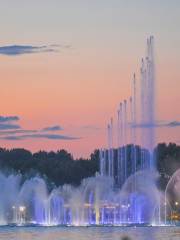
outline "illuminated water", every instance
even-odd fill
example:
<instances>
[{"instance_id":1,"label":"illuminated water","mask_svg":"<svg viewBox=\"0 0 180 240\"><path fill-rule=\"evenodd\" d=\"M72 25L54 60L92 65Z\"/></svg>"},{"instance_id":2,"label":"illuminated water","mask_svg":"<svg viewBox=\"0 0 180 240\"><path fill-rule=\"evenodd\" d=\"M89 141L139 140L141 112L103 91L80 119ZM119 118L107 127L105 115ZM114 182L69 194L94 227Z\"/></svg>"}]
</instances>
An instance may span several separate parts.
<instances>
[{"instance_id":1,"label":"illuminated water","mask_svg":"<svg viewBox=\"0 0 180 240\"><path fill-rule=\"evenodd\" d=\"M34 240L93 240L121 240L124 236L128 236L132 240L180 240L180 227L136 227L138 228L126 227L122 228L122 227L76 227L0 227L0 239L3 240L25 240L23 239L29 240L33 239Z\"/></svg>"}]
</instances>

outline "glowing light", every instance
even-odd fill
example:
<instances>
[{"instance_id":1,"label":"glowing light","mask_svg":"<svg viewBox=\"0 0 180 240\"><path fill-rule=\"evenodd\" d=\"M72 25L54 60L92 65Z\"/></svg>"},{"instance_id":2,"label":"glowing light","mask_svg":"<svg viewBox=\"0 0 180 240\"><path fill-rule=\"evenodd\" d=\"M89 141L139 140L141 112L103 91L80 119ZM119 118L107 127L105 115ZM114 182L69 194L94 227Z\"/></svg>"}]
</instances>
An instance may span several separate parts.
<instances>
[{"instance_id":1,"label":"glowing light","mask_svg":"<svg viewBox=\"0 0 180 240\"><path fill-rule=\"evenodd\" d=\"M84 206L87 207L91 207L91 204L87 203L85 203Z\"/></svg>"},{"instance_id":2,"label":"glowing light","mask_svg":"<svg viewBox=\"0 0 180 240\"><path fill-rule=\"evenodd\" d=\"M19 209L20 212L24 212L26 208L25 206L20 206Z\"/></svg>"}]
</instances>

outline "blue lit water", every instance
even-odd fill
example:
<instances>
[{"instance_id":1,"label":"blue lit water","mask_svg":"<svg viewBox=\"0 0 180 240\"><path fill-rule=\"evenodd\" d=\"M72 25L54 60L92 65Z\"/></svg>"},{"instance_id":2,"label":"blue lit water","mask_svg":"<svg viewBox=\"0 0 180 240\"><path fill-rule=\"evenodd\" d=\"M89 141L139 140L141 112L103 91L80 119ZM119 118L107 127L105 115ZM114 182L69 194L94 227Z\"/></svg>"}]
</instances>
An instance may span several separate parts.
<instances>
[{"instance_id":1,"label":"blue lit water","mask_svg":"<svg viewBox=\"0 0 180 240\"><path fill-rule=\"evenodd\" d=\"M132 240L180 240L180 227L121 227L11 227L5 226L7 227L0 227L0 240L121 240L124 236L128 236Z\"/></svg>"}]
</instances>

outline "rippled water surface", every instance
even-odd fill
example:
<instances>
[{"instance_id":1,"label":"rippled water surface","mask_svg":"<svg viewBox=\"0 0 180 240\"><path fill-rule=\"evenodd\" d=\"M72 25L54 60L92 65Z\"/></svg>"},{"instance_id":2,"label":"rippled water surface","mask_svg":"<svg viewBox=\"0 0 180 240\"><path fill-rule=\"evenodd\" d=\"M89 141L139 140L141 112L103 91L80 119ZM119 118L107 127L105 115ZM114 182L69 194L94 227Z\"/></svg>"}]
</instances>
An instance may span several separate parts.
<instances>
[{"instance_id":1,"label":"rippled water surface","mask_svg":"<svg viewBox=\"0 0 180 240\"><path fill-rule=\"evenodd\" d=\"M0 239L3 240L120 240L124 238L122 237L128 236L130 239L135 240L175 240L173 239L180 240L180 227L121 227L0 227Z\"/></svg>"}]
</instances>

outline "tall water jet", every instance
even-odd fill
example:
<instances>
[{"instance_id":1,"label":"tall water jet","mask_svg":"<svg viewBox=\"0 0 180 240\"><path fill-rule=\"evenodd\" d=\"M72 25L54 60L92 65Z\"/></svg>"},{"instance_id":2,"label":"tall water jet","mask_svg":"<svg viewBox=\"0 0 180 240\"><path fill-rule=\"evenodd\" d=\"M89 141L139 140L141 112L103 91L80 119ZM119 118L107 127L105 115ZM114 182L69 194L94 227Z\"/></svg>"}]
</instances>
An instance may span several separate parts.
<instances>
[{"instance_id":1,"label":"tall water jet","mask_svg":"<svg viewBox=\"0 0 180 240\"><path fill-rule=\"evenodd\" d=\"M133 78L133 82L132 97L132 125L134 126L133 129L133 137L132 141L135 145L136 143L136 126L135 128L136 124L136 116L137 108L136 110L137 95L136 90L137 92L136 87L136 76L134 72Z\"/></svg>"},{"instance_id":2,"label":"tall water jet","mask_svg":"<svg viewBox=\"0 0 180 240\"><path fill-rule=\"evenodd\" d=\"M129 107L127 108L128 103L126 99L120 105L117 112L117 150L113 149L113 145L111 144L112 132L112 124L109 124L109 157L108 155L109 167L108 172L112 172L108 176L112 177L118 181L115 181L121 189L129 177L135 174L134 180L131 186L134 193L134 198L133 203L134 207L132 220L136 222L140 218L139 211L137 185L136 174L137 171L155 171L155 161L153 153L154 150L155 140L155 77L154 51L153 36L147 39L147 47L145 60L142 58L140 73L141 90L140 93L140 123L137 122L137 106L137 100L136 77L135 73L133 76L131 97L129 99ZM141 142L140 146L137 146L137 131L139 126L141 130ZM127 218L121 212L120 216L127 221ZM158 216L160 216L160 204L158 205ZM111 171L112 163L113 160L113 167L114 172ZM128 202L126 201L123 203L127 206ZM142 179L146 176L142 173ZM130 115L130 125L129 122L129 117ZM112 160L112 154L114 159Z\"/></svg>"},{"instance_id":3,"label":"tall water jet","mask_svg":"<svg viewBox=\"0 0 180 240\"><path fill-rule=\"evenodd\" d=\"M110 125L111 126L110 129L111 129L110 134L111 132L110 136L110 140L111 144L110 142L111 146L111 172L110 176L113 177L114 175L114 155L113 140L113 118L111 118Z\"/></svg>"},{"instance_id":4,"label":"tall water jet","mask_svg":"<svg viewBox=\"0 0 180 240\"><path fill-rule=\"evenodd\" d=\"M127 176L127 100L124 100L123 105L124 108L122 109L124 110L123 115L124 119L123 120L123 129L124 137L123 135L124 139L124 147L123 145L124 151L124 176L123 183L126 180Z\"/></svg>"},{"instance_id":5,"label":"tall water jet","mask_svg":"<svg viewBox=\"0 0 180 240\"><path fill-rule=\"evenodd\" d=\"M109 123L107 128L108 134L108 175L109 177L113 177L114 175L114 156L113 141L113 120L111 117L110 124Z\"/></svg>"},{"instance_id":6,"label":"tall water jet","mask_svg":"<svg viewBox=\"0 0 180 240\"><path fill-rule=\"evenodd\" d=\"M150 156L148 164L150 168L154 168L155 166L155 161L153 153L153 151L155 144L155 91L155 74L154 53L154 41L152 35L151 37L147 39L147 54L145 62L142 58L141 75L141 117L142 139L142 143L146 149L147 148L150 152ZM144 159L144 152L142 152L142 156Z\"/></svg>"},{"instance_id":7,"label":"tall water jet","mask_svg":"<svg viewBox=\"0 0 180 240\"><path fill-rule=\"evenodd\" d=\"M119 119L120 123L119 121L120 127L119 125L120 133L120 143L119 147L120 155L120 171L118 171L118 175L119 175L120 182L119 187L120 185L121 187L124 182L124 170L123 172L124 166L124 156L123 151L124 153L123 149L124 141L123 122L123 104L121 101L119 108L119 113L120 117Z\"/></svg>"},{"instance_id":8,"label":"tall water jet","mask_svg":"<svg viewBox=\"0 0 180 240\"><path fill-rule=\"evenodd\" d=\"M117 152L118 150L117 155L118 153L117 160L118 158L117 162L118 160L117 165L117 184L120 185L121 179L120 179L121 163L121 135L120 131L121 131L120 127L121 115L121 111L122 110L118 109L117 114Z\"/></svg>"},{"instance_id":9,"label":"tall water jet","mask_svg":"<svg viewBox=\"0 0 180 240\"><path fill-rule=\"evenodd\" d=\"M137 116L136 117L137 109L137 105L136 107L137 101L137 96L136 81L136 77L135 72L133 76L132 91L132 98L131 103L132 101L131 112L132 110L131 115L132 115L131 120L132 136L132 147L133 163L134 161L133 168L133 172L136 172L137 165L136 142L137 141L136 136L136 132Z\"/></svg>"},{"instance_id":10,"label":"tall water jet","mask_svg":"<svg viewBox=\"0 0 180 240\"><path fill-rule=\"evenodd\" d=\"M111 127L109 123L107 127L108 137L108 175L110 178L111 174Z\"/></svg>"}]
</instances>

